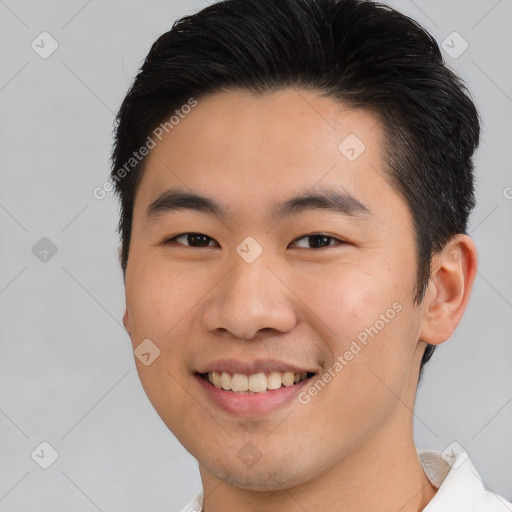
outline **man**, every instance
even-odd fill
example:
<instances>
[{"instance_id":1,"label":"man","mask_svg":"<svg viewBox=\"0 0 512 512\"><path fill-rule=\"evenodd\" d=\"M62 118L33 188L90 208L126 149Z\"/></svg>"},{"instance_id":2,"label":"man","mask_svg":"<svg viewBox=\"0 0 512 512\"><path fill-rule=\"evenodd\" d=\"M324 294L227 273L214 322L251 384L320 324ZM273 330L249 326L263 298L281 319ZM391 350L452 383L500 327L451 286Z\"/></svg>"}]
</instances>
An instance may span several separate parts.
<instances>
[{"instance_id":1,"label":"man","mask_svg":"<svg viewBox=\"0 0 512 512\"><path fill-rule=\"evenodd\" d=\"M478 261L473 241L464 233L474 203L472 155L478 144L479 126L477 111L458 78L444 66L437 42L412 20L384 6L360 0L226 0L183 19L155 42L118 114L112 177L121 200L122 265L126 288L125 326L133 342L139 375L147 395L166 425L199 463L203 489L183 511L317 511L512 511L505 499L485 490L466 453L442 454L415 449L412 422L415 397L421 370L436 346L449 339L467 307Z\"/></svg>"}]
</instances>

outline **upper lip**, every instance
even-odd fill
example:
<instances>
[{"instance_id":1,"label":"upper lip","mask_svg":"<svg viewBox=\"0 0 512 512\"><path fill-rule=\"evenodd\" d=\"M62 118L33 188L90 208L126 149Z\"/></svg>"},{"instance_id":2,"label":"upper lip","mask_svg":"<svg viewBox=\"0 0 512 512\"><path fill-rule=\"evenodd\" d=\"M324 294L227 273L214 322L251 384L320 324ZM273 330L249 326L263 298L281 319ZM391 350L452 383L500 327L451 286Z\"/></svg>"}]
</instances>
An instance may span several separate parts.
<instances>
[{"instance_id":1,"label":"upper lip","mask_svg":"<svg viewBox=\"0 0 512 512\"><path fill-rule=\"evenodd\" d=\"M250 361L245 361L233 359L218 359L202 365L198 370L197 373L208 373L214 371L222 371L231 373L246 374L246 375L276 371L277 372L287 372L300 373L304 372L311 373L316 373L315 370L302 366L295 365L290 363L273 359L258 359Z\"/></svg>"}]
</instances>

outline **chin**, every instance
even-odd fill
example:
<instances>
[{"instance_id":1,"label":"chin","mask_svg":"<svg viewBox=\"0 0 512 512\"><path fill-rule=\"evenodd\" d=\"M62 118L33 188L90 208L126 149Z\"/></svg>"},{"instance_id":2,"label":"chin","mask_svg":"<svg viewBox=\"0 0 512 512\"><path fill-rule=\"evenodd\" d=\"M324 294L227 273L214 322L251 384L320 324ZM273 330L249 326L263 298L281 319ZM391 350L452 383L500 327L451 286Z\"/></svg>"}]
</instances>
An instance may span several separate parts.
<instances>
[{"instance_id":1,"label":"chin","mask_svg":"<svg viewBox=\"0 0 512 512\"><path fill-rule=\"evenodd\" d=\"M263 460L259 461L250 468L240 468L242 465L238 459L233 460L231 465L226 464L229 462L225 459L216 463L205 465L204 466L209 472L214 473L216 477L232 486L249 491L262 492L267 492L280 491L292 488L307 481L308 477L294 464L290 464L288 467L277 461L271 464L264 465Z\"/></svg>"}]
</instances>

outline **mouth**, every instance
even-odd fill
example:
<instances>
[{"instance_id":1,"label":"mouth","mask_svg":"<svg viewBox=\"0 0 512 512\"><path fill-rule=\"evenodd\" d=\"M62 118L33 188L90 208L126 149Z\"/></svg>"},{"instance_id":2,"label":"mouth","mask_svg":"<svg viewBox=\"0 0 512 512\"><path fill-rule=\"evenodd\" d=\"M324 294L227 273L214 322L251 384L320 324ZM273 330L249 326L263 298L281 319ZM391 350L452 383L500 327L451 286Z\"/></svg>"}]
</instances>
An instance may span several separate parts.
<instances>
[{"instance_id":1,"label":"mouth","mask_svg":"<svg viewBox=\"0 0 512 512\"><path fill-rule=\"evenodd\" d=\"M232 373L225 371L213 371L204 373L198 373L198 376L217 389L236 394L252 394L274 392L282 388L289 388L313 377L316 374L312 372L282 372L276 371L255 373L251 374Z\"/></svg>"},{"instance_id":2,"label":"mouth","mask_svg":"<svg viewBox=\"0 0 512 512\"><path fill-rule=\"evenodd\" d=\"M213 407L235 417L258 418L268 418L270 414L287 407L292 407L299 402L297 398L303 390L311 385L311 380L316 376L320 375L321 369L294 364L288 361L266 358L247 360L228 358L220 358L200 366L194 373L199 392Z\"/></svg>"}]
</instances>

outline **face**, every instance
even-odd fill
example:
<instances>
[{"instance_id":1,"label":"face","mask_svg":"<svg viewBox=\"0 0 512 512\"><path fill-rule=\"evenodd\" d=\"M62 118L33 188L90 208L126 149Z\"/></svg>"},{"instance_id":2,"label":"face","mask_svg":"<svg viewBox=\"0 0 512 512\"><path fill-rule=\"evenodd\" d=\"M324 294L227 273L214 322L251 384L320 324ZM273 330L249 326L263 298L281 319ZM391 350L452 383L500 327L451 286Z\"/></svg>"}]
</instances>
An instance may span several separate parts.
<instances>
[{"instance_id":1,"label":"face","mask_svg":"<svg viewBox=\"0 0 512 512\"><path fill-rule=\"evenodd\" d=\"M126 276L126 312L124 320L137 355L139 344L152 354L136 360L140 379L151 402L167 426L200 463L203 472L247 489L279 489L309 481L365 447L379 446L402 433L410 418L422 348L418 342L422 321L422 305L415 305L416 255L412 218L405 202L387 181L383 161L384 135L376 117L363 110L351 110L338 101L305 91L285 89L261 96L242 91L220 92L198 100L197 104L151 151L134 203L133 227Z\"/></svg>"}]
</instances>

